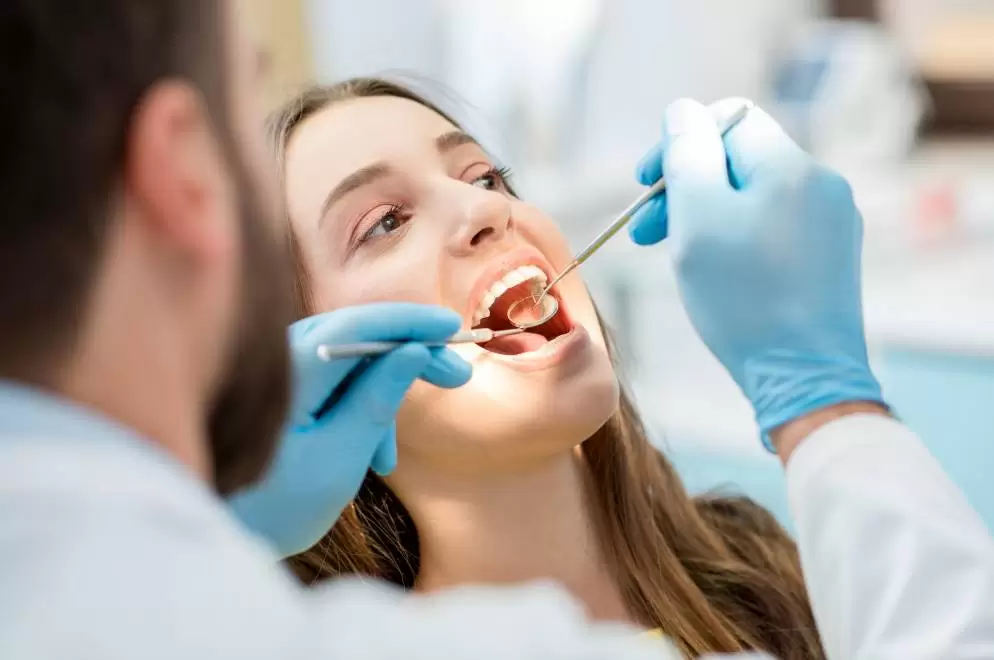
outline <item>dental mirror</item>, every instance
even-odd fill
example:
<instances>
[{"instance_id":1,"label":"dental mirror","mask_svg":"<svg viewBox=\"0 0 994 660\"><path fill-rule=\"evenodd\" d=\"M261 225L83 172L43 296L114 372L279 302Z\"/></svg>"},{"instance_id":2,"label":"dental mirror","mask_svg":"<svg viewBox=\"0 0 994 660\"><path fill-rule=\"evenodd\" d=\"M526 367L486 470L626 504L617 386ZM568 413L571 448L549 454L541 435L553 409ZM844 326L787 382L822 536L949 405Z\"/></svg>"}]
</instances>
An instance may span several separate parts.
<instances>
[{"instance_id":1,"label":"dental mirror","mask_svg":"<svg viewBox=\"0 0 994 660\"><path fill-rule=\"evenodd\" d=\"M508 308L507 315L508 321L516 327L525 330L539 326L549 321L558 313L559 305L557 300L554 296L544 295L542 287L535 287L530 295L515 302Z\"/></svg>"}]
</instances>

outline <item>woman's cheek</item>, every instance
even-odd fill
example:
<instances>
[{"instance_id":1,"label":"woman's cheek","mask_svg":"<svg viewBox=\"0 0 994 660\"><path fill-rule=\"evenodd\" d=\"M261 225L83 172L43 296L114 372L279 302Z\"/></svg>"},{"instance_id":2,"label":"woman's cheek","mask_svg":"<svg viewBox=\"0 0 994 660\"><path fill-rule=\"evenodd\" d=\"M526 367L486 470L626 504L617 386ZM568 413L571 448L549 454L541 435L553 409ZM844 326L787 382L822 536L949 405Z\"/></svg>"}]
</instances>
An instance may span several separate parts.
<instances>
[{"instance_id":1,"label":"woman's cheek","mask_svg":"<svg viewBox=\"0 0 994 660\"><path fill-rule=\"evenodd\" d=\"M526 204L522 204L517 216L520 230L526 239L536 247L557 267L562 267L572 259L569 243L557 223L536 208Z\"/></svg>"},{"instance_id":2,"label":"woman's cheek","mask_svg":"<svg viewBox=\"0 0 994 660\"><path fill-rule=\"evenodd\" d=\"M444 428L444 411L450 408L443 399L450 394L449 390L441 389L423 381L416 381L406 395L397 417L398 443L402 445L418 445L433 435L433 429L437 429L440 424Z\"/></svg>"},{"instance_id":3,"label":"woman's cheek","mask_svg":"<svg viewBox=\"0 0 994 660\"><path fill-rule=\"evenodd\" d=\"M391 302L395 301L438 304L438 288L435 279L436 269L429 265L409 262L406 266L383 264L376 268L365 268L346 274L342 274L330 283L329 298L337 307L378 302Z\"/></svg>"}]
</instances>

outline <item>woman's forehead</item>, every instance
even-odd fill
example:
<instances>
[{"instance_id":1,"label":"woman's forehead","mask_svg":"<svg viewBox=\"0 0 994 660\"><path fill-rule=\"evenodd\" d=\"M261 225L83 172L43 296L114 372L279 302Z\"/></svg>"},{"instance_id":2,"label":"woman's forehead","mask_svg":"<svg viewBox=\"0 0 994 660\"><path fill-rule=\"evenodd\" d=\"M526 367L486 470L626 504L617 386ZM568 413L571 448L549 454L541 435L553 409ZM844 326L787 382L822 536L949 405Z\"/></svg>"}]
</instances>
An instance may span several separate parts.
<instances>
[{"instance_id":1,"label":"woman's forehead","mask_svg":"<svg viewBox=\"0 0 994 660\"><path fill-rule=\"evenodd\" d=\"M433 154L435 138L456 129L449 121L432 110L413 101L394 97L373 97L354 99L335 103L317 112L297 127L289 146L288 161L295 160L299 165L318 164L323 168L343 169L344 175L377 161Z\"/></svg>"},{"instance_id":2,"label":"woman's forehead","mask_svg":"<svg viewBox=\"0 0 994 660\"><path fill-rule=\"evenodd\" d=\"M393 97L372 97L355 99L333 103L304 120L295 130L287 148L284 174L286 187L285 194L291 217L302 218L317 217L327 194L343 180L359 170L384 163L395 169L428 168L433 159L437 159L436 138L457 129L452 123L432 110L410 100Z\"/></svg>"}]
</instances>

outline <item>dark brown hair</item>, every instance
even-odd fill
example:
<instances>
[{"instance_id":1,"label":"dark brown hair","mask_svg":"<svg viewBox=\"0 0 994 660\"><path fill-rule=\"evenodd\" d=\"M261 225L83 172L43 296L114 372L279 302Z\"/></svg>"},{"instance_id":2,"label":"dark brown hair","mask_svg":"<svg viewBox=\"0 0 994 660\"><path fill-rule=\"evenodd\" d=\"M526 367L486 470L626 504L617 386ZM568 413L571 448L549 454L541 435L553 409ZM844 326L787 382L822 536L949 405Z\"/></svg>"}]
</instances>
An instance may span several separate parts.
<instances>
[{"instance_id":1,"label":"dark brown hair","mask_svg":"<svg viewBox=\"0 0 994 660\"><path fill-rule=\"evenodd\" d=\"M617 411L605 425L581 446L590 472L589 491L603 547L631 612L645 625L663 630L687 655L754 650L767 651L784 660L824 658L808 601L795 545L769 512L744 497L689 497L672 465L652 446L629 396L623 391ZM419 554L417 532L402 504L378 478L370 473L353 503L326 537L311 550L288 561L305 584L343 574L371 575L411 588L418 571ZM422 104L459 125L435 105L409 89L381 79L354 79L331 87L311 89L288 104L271 122L274 141L281 160L297 125L331 103L372 96L398 97ZM312 313L307 270L298 249L296 297L300 316Z\"/></svg>"},{"instance_id":2,"label":"dark brown hair","mask_svg":"<svg viewBox=\"0 0 994 660\"><path fill-rule=\"evenodd\" d=\"M93 281L102 259L117 182L123 163L131 115L148 88L168 76L187 79L201 91L216 122L226 118L222 74L220 5L217 0L58 0L5 0L0 7L0 124L6 129L0 154L0 257L0 376L48 384L74 348Z\"/></svg>"},{"instance_id":3,"label":"dark brown hair","mask_svg":"<svg viewBox=\"0 0 994 660\"><path fill-rule=\"evenodd\" d=\"M0 377L56 388L61 371L74 352L112 226L133 114L149 90L163 80L182 80L201 94L239 193L244 259L253 266L243 272L241 318L224 384L216 390L207 422L216 490L227 494L254 481L267 466L284 419L289 392L289 373L285 329L292 313L286 290L290 285L289 262L264 206L252 196L254 187L232 131L226 61L230 0L6 0L0 3L0 122L5 128L0 163Z\"/></svg>"}]
</instances>

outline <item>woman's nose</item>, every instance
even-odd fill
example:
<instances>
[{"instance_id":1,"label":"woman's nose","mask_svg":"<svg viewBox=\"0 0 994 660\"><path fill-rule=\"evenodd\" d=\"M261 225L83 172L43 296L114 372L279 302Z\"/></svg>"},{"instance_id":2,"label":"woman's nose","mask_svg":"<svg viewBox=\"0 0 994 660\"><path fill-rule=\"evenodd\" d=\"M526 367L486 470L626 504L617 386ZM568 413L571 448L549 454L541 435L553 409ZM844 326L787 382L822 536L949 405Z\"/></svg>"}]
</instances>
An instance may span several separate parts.
<instances>
[{"instance_id":1,"label":"woman's nose","mask_svg":"<svg viewBox=\"0 0 994 660\"><path fill-rule=\"evenodd\" d=\"M450 250L457 255L468 255L487 249L504 241L513 228L513 223L510 200L501 193L474 189L471 194L463 198L461 208L456 219L457 225L450 239Z\"/></svg>"}]
</instances>

